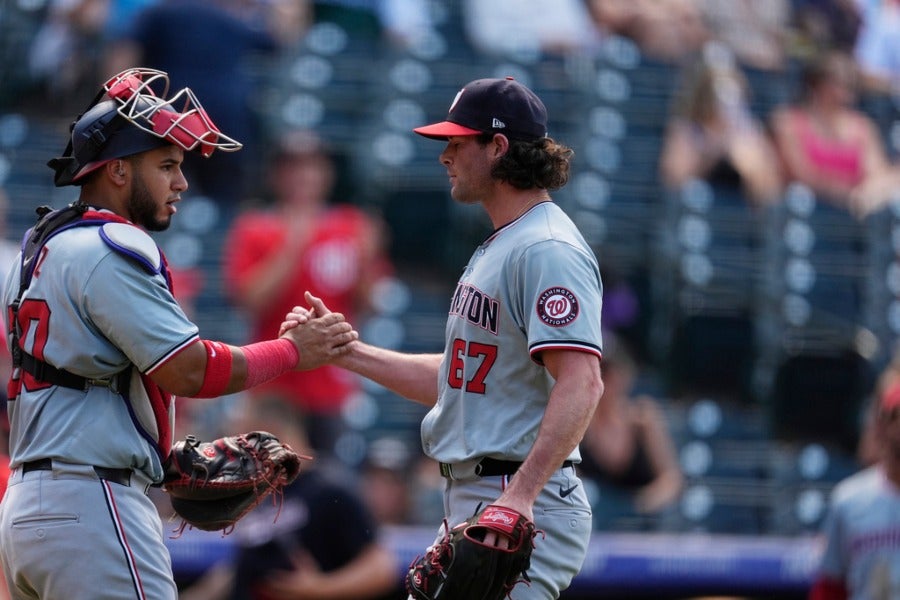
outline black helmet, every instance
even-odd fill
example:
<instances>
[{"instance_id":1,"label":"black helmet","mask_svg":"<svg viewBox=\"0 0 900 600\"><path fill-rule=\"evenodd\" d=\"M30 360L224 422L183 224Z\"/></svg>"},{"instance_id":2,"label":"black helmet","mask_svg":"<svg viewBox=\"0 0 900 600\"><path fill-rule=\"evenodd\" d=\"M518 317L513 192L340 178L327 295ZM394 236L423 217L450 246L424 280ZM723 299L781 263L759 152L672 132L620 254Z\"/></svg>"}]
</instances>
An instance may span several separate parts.
<instances>
[{"instance_id":1,"label":"black helmet","mask_svg":"<svg viewBox=\"0 0 900 600\"><path fill-rule=\"evenodd\" d=\"M111 160L128 156L170 144L175 144L187 151L197 150L206 158L217 148L227 152L241 149L241 144L220 132L205 112L190 88L183 89L167 100L168 76L165 72L148 69L129 69L110 79L85 113L79 116L71 125L71 137L63 156L51 160L47 164L55 171L54 182L56 186L81 185L86 175ZM175 107L176 102L182 104L180 109Z\"/></svg>"}]
</instances>

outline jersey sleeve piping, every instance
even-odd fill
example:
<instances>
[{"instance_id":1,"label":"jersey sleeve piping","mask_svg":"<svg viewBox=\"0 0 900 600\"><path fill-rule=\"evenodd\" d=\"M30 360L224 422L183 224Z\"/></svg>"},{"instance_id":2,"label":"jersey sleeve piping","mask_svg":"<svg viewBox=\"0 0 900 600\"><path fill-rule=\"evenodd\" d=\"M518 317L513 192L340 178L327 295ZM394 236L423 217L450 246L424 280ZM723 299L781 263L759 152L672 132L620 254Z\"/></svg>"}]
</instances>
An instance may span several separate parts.
<instances>
[{"instance_id":1,"label":"jersey sleeve piping","mask_svg":"<svg viewBox=\"0 0 900 600\"><path fill-rule=\"evenodd\" d=\"M539 358L541 353L548 350L571 350L589 353L595 355L598 359L602 359L602 351L597 345L572 340L568 341L563 341L556 340L552 341L534 343L529 349L529 354L533 361L543 366L543 361Z\"/></svg>"},{"instance_id":2,"label":"jersey sleeve piping","mask_svg":"<svg viewBox=\"0 0 900 600\"><path fill-rule=\"evenodd\" d=\"M196 341L199 340L199 334L195 334L187 339L167 353L151 365L145 372L146 375L151 375L175 356Z\"/></svg>"}]
</instances>

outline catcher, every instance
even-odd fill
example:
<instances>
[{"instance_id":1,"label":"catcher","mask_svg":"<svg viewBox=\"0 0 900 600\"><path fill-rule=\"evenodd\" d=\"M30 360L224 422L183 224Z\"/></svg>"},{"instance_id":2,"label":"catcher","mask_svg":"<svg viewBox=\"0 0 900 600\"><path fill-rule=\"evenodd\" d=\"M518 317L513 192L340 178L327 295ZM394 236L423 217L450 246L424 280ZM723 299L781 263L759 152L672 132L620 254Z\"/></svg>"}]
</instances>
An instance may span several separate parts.
<instances>
[{"instance_id":1,"label":"catcher","mask_svg":"<svg viewBox=\"0 0 900 600\"><path fill-rule=\"evenodd\" d=\"M97 597L176 600L177 590L157 508L145 492L164 481L166 460L173 446L174 397L214 397L247 389L292 369L311 369L341 354L357 335L339 314L315 319L275 339L240 347L199 338L199 330L176 302L165 256L148 233L169 227L188 184L180 169L186 152L196 151L209 158L216 151L237 151L242 145L218 130L190 88L169 94L166 72L133 68L111 78L73 124L65 152L49 162L56 186L80 186L77 202L58 210L41 210L38 223L26 233L20 255L6 280L4 317L14 373L8 385L11 477L0 511L0 560L12 599L85 599ZM224 451L239 448L259 457L262 477L254 483L253 494L275 490L296 475L296 462L271 439L258 435L213 447ZM170 465L196 483L203 480L179 461L178 448ZM234 496L234 516L259 496ZM284 457L276 468L266 464L274 455ZM192 444L192 451L211 448Z\"/></svg>"}]
</instances>

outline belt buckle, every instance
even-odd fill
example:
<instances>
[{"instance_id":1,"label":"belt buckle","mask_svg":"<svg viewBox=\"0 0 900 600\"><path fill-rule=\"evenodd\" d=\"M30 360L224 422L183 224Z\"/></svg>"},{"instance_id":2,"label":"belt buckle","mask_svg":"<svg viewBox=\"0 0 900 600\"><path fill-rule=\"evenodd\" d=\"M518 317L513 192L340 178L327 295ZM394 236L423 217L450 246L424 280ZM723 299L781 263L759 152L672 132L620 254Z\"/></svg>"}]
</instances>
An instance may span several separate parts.
<instances>
[{"instance_id":1,"label":"belt buckle","mask_svg":"<svg viewBox=\"0 0 900 600\"><path fill-rule=\"evenodd\" d=\"M112 378L96 379L85 379L85 390L86 392L91 386L108 388L112 393L119 393L118 376L113 376Z\"/></svg>"}]
</instances>

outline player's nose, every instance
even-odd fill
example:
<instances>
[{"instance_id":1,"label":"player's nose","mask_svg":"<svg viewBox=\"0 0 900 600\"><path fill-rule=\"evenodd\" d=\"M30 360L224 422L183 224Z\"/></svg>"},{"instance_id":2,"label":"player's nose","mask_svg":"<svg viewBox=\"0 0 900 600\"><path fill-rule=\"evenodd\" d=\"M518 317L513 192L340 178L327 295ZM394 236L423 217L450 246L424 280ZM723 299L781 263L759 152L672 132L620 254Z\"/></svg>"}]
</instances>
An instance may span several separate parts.
<instances>
[{"instance_id":1,"label":"player's nose","mask_svg":"<svg viewBox=\"0 0 900 600\"><path fill-rule=\"evenodd\" d=\"M175 177L172 184L172 189L181 192L188 190L189 184L182 170L179 168Z\"/></svg>"}]
</instances>

